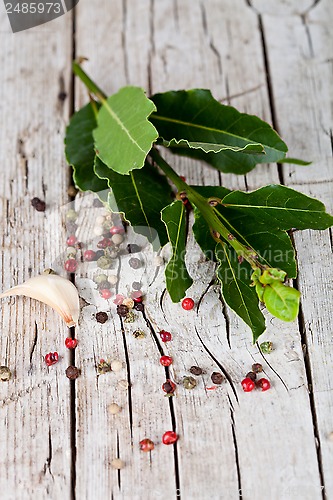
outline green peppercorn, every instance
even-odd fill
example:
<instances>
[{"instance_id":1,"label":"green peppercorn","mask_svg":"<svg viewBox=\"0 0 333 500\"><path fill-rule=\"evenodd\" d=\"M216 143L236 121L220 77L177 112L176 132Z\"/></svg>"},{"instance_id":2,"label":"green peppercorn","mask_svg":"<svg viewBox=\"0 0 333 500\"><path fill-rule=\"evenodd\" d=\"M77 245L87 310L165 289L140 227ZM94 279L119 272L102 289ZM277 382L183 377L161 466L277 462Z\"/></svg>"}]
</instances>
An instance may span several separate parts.
<instances>
[{"instance_id":1,"label":"green peppercorn","mask_svg":"<svg viewBox=\"0 0 333 500\"><path fill-rule=\"evenodd\" d=\"M0 366L0 381L3 382L9 381L12 375L10 369L6 366Z\"/></svg>"},{"instance_id":2,"label":"green peppercorn","mask_svg":"<svg viewBox=\"0 0 333 500\"><path fill-rule=\"evenodd\" d=\"M195 388L197 384L197 382L194 378L194 377L189 376L185 376L183 379L183 385L185 389L187 389L191 390Z\"/></svg>"},{"instance_id":3,"label":"green peppercorn","mask_svg":"<svg viewBox=\"0 0 333 500\"><path fill-rule=\"evenodd\" d=\"M101 256L97 261L97 266L101 269L110 269L112 265L112 260L111 258L106 256Z\"/></svg>"},{"instance_id":4,"label":"green peppercorn","mask_svg":"<svg viewBox=\"0 0 333 500\"><path fill-rule=\"evenodd\" d=\"M267 341L260 344L260 349L262 353L266 354L270 354L272 352L273 348L273 343L271 341Z\"/></svg>"},{"instance_id":5,"label":"green peppercorn","mask_svg":"<svg viewBox=\"0 0 333 500\"><path fill-rule=\"evenodd\" d=\"M66 216L67 221L70 221L75 222L77 220L78 216L77 212L75 210L71 209L67 211Z\"/></svg>"}]
</instances>

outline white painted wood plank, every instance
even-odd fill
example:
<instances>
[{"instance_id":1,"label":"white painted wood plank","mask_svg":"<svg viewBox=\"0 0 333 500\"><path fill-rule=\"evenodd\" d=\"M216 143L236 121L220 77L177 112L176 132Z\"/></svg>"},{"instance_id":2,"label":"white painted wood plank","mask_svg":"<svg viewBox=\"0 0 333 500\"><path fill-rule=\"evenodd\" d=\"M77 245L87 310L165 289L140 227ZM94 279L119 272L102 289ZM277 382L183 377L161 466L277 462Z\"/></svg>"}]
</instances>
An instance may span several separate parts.
<instances>
[{"instance_id":1,"label":"white painted wood plank","mask_svg":"<svg viewBox=\"0 0 333 500\"><path fill-rule=\"evenodd\" d=\"M1 165L0 187L1 203L1 291L17 284L51 266L65 246L65 235L58 216L59 208L67 199L68 174L63 155L63 136L68 114L68 98L64 103L58 99L58 92L69 89L71 41L71 23L69 17L60 18L48 26L12 35L8 20L2 8L0 19L1 68L0 83L1 100L0 105L1 124L0 137ZM49 308L29 299L21 297L1 300L2 323L0 343L0 364L9 366L14 375L8 383L0 383L0 450L0 489L3 500L23 498L70 498L71 486L70 402L69 382L64 373L68 363L68 354L63 343L68 331L61 319ZM58 351L61 358L58 364L48 369L42 357L49 351ZM36 212L29 201L36 196L46 200L46 213Z\"/></svg>"},{"instance_id":2,"label":"white painted wood plank","mask_svg":"<svg viewBox=\"0 0 333 500\"><path fill-rule=\"evenodd\" d=\"M178 453L180 490L184 498L238 498L239 480L244 498L297 498L297 493L307 499L320 498L320 482L301 342L297 323L290 325L270 319L267 334L262 338L273 340L276 348L273 354L262 362L273 386L271 393L247 395L240 390L240 381L254 361L263 361L256 346L252 346L249 330L229 311L227 321L222 312L215 287L211 288L202 301L198 315L187 315L164 295L163 310L158 306L164 288L161 271L147 296L147 312L155 331L168 325L174 334L174 341L164 348L175 357L172 375L179 382L191 364L199 363L208 372L195 391L188 393L180 387L174 401L177 430L180 434ZM170 2L139 6L115 4L112 8L101 1L97 8L81 3L78 10L77 53L89 57L87 69L100 85L110 92L127 83L144 85L153 92L185 87L211 87L216 98L228 98L242 110L257 114L270 121L270 108L266 83L264 60L257 15L241 2L237 6L242 15L234 17L235 2L180 2ZM115 322L111 325L111 338L100 337L96 326L91 320L92 309L87 310L81 325L81 347L76 354L87 376L78 379L77 492L82 496L97 475L103 480L94 483L97 499L111 489L115 498L144 496L154 498L161 488L160 460L170 466L168 478L163 477L162 499L175 494L172 457L165 458L163 447L154 450L149 471L137 448L140 433L134 424L147 425L146 429L157 436L170 421L170 416L160 400L161 369L155 362L159 355L152 339L141 344L130 336L131 327L125 327L130 371L135 377L131 398L132 409L145 407L145 415L133 413L133 449L131 445L130 425L123 413L111 432L107 426L106 406L111 394L104 397L95 386L95 374L92 364L93 352L118 350L119 356L124 360L123 339ZM178 170L192 183L217 184L219 180L217 173L206 167L194 171L192 160L169 157ZM204 292L213 274L211 266L191 265L191 271L199 280L190 292L197 301ZM247 176L247 184L251 189L270 182L278 182L277 170L272 166L259 168ZM229 375L229 382L216 392L204 390L210 371L217 368L217 361ZM121 482L119 487L118 474L110 470L109 461L116 452L116 434L127 466L120 472ZM97 23L100 12L110 12L112 26L88 38L86 28ZM222 182L229 187L246 188L245 179L222 174ZM261 474L259 464L252 458L259 451L269 475ZM87 98L79 84L78 106ZM145 382L142 394L137 385L137 377ZM240 475L237 479L235 443L236 443ZM93 461L92 472L90 454L102 458ZM147 405L146 392L154 394ZM140 19L144 23L134 25L132 19ZM159 416L149 425L152 413ZM86 339L86 331L92 331L92 338ZM107 384L105 375L99 383ZM228 329L231 349L226 338ZM88 438L92 428L94 439ZM119 286L126 286L127 277ZM239 399L237 405L233 386ZM146 488L149 477L150 491ZM105 45L111 48L106 54Z\"/></svg>"},{"instance_id":3,"label":"white painted wood plank","mask_svg":"<svg viewBox=\"0 0 333 500\"><path fill-rule=\"evenodd\" d=\"M313 165L305 169L295 168L287 168L286 182L302 192L318 198L324 202L331 213L333 212L332 140L331 135L333 92L330 84L333 47L330 31L333 15L332 2L322 0L305 18L294 17L286 20L268 16L264 16L264 27L269 49L269 56L277 114L281 132L291 137L291 142L297 155L314 159ZM333 498L333 481L331 472L333 467L332 442L327 438L333 429L332 414L333 407L331 317L332 305L332 235L331 231L319 232L308 231L295 234L295 239L299 261L299 286L302 293L302 307L309 369L312 381L312 394L318 430L318 443L325 487L326 498ZM282 72L277 69L286 63L286 53L288 71Z\"/></svg>"}]
</instances>

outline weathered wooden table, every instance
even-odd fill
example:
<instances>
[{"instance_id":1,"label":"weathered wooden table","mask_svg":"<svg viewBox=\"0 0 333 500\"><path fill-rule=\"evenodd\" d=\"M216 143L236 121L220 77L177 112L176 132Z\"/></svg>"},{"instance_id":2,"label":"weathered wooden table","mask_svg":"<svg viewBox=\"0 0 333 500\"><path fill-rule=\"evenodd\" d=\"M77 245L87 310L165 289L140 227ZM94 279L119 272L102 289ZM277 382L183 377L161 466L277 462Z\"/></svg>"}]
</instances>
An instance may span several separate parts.
<instances>
[{"instance_id":1,"label":"weathered wooden table","mask_svg":"<svg viewBox=\"0 0 333 500\"><path fill-rule=\"evenodd\" d=\"M302 293L302 306L298 321L290 325L270 318L263 340L272 340L276 349L269 355L261 355L257 345L252 345L250 331L226 308L221 307L218 285L210 285L214 267L202 260L189 270L197 279L190 292L200 307L188 314L177 304L172 304L164 290L162 267L147 292L146 309L151 331L143 319L122 327L115 313L104 326L97 323L93 315L106 307L104 302L89 302L83 276L77 275L77 284L85 300L76 334L80 344L75 353L75 363L81 370L81 377L71 383L63 373L74 357L63 345L68 330L51 308L21 297L1 301L0 364L8 365L14 373L11 382L0 384L0 489L3 500L38 499L196 499L333 499L333 452L332 231L318 232L306 231L294 233L300 273L296 284ZM244 177L221 174L203 165L198 170L189 159L175 159L177 170L193 183L223 183L225 187L250 190L269 183L282 183L320 199L333 212L332 119L333 4L331 0L157 0L125 1L81 0L75 11L41 27L12 35L3 5L0 12L1 77L1 177L2 290L10 287L54 264L65 249L66 232L58 213L67 202L70 173L64 158L63 143L65 127L74 108L81 106L88 98L82 85L71 78L71 61L76 54L90 58L84 69L110 94L125 84L141 85L148 93L182 88L209 87L217 98L271 122L290 145L290 155L313 160L311 167L263 165ZM164 398L161 389L166 374L159 364L161 347L155 333L162 328L172 331L175 339L162 350L175 358L170 374L177 382L195 364L207 371L194 391L178 390L175 398ZM253 362L261 362L273 388L266 393L244 394L239 383ZM151 455L140 452L138 442L146 436L159 443L163 432L174 427L181 436L176 446L157 445ZM96 364L100 358L116 358L125 362L123 372L97 377ZM219 390L207 390L211 371L223 371L227 380ZM61 361L49 370L42 359L46 352L58 350ZM36 196L46 200L46 213L35 212L29 201ZM109 466L117 455L125 461L125 467L119 472ZM146 338L138 341L131 334L134 326L146 330ZM112 417L107 408L115 400L124 410ZM127 392L116 387L119 377L132 384ZM76 206L84 207L85 199L77 195ZM120 291L127 288L126 278L118 284Z\"/></svg>"}]
</instances>

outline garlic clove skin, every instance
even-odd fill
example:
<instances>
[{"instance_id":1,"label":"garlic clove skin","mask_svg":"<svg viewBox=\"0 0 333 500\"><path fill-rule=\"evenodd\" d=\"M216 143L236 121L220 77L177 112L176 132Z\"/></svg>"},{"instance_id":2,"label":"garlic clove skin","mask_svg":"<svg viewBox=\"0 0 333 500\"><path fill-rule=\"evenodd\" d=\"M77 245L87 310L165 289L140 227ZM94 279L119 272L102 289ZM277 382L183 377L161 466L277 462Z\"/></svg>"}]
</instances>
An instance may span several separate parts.
<instances>
[{"instance_id":1,"label":"garlic clove skin","mask_svg":"<svg viewBox=\"0 0 333 500\"><path fill-rule=\"evenodd\" d=\"M53 274L44 274L34 277L19 285L15 286L8 290L0 294L0 298L15 295L23 295L42 302L50 306L60 314L68 327L76 326L78 322L80 308L78 291L72 282L60 276Z\"/></svg>"}]
</instances>

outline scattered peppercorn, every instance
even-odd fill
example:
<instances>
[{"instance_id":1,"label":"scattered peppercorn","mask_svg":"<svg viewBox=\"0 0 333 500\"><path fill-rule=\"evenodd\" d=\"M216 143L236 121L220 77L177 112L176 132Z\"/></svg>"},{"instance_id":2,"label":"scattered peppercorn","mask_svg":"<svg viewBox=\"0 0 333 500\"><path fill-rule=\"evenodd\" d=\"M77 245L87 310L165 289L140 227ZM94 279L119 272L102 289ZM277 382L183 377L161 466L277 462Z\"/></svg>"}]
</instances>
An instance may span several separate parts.
<instances>
[{"instance_id":1,"label":"scattered peppercorn","mask_svg":"<svg viewBox=\"0 0 333 500\"><path fill-rule=\"evenodd\" d=\"M66 228L68 235L74 234L76 231L78 227L76 223L72 221L68 221L66 224Z\"/></svg>"},{"instance_id":2,"label":"scattered peppercorn","mask_svg":"<svg viewBox=\"0 0 333 500\"><path fill-rule=\"evenodd\" d=\"M133 309L134 305L134 300L130 298L125 298L122 303L122 304L127 306L129 309Z\"/></svg>"},{"instance_id":3,"label":"scattered peppercorn","mask_svg":"<svg viewBox=\"0 0 333 500\"><path fill-rule=\"evenodd\" d=\"M68 336L65 340L65 344L66 348L71 349L75 349L77 347L78 343L77 339L73 339L69 337Z\"/></svg>"},{"instance_id":4,"label":"scattered peppercorn","mask_svg":"<svg viewBox=\"0 0 333 500\"><path fill-rule=\"evenodd\" d=\"M103 203L97 198L96 197L93 201L93 207L98 208L103 206Z\"/></svg>"},{"instance_id":5,"label":"scattered peppercorn","mask_svg":"<svg viewBox=\"0 0 333 500\"><path fill-rule=\"evenodd\" d=\"M111 283L107 280L108 281L103 281L103 282L98 284L97 288L100 290L105 289L111 289L112 287Z\"/></svg>"},{"instance_id":6,"label":"scattered peppercorn","mask_svg":"<svg viewBox=\"0 0 333 500\"><path fill-rule=\"evenodd\" d=\"M123 369L123 363L119 360L112 360L111 363L111 370L115 372L118 372Z\"/></svg>"},{"instance_id":7,"label":"scattered peppercorn","mask_svg":"<svg viewBox=\"0 0 333 500\"><path fill-rule=\"evenodd\" d=\"M0 366L0 381L3 382L9 381L12 375L10 369L6 366Z\"/></svg>"},{"instance_id":8,"label":"scattered peppercorn","mask_svg":"<svg viewBox=\"0 0 333 500\"><path fill-rule=\"evenodd\" d=\"M129 384L127 380L123 379L118 381L118 387L124 390L127 390L129 386Z\"/></svg>"},{"instance_id":9,"label":"scattered peppercorn","mask_svg":"<svg viewBox=\"0 0 333 500\"><path fill-rule=\"evenodd\" d=\"M45 212L46 205L45 201L40 200L38 197L34 197L31 201L31 205L34 207L36 211L41 212Z\"/></svg>"},{"instance_id":10,"label":"scattered peppercorn","mask_svg":"<svg viewBox=\"0 0 333 500\"><path fill-rule=\"evenodd\" d=\"M85 261L89 261L88 262L96 260L96 252L88 249L88 250L85 251L83 256Z\"/></svg>"},{"instance_id":11,"label":"scattered peppercorn","mask_svg":"<svg viewBox=\"0 0 333 500\"><path fill-rule=\"evenodd\" d=\"M103 359L101 359L97 366L97 371L99 375L102 375L111 371L111 367L110 363L109 363Z\"/></svg>"},{"instance_id":12,"label":"scattered peppercorn","mask_svg":"<svg viewBox=\"0 0 333 500\"><path fill-rule=\"evenodd\" d=\"M195 377L187 376L183 378L183 385L185 389L189 389L190 390L196 387L197 383L197 381L193 378Z\"/></svg>"},{"instance_id":13,"label":"scattered peppercorn","mask_svg":"<svg viewBox=\"0 0 333 500\"><path fill-rule=\"evenodd\" d=\"M252 372L257 373L259 373L263 371L263 368L261 364L260 363L256 363L252 365Z\"/></svg>"},{"instance_id":14,"label":"scattered peppercorn","mask_svg":"<svg viewBox=\"0 0 333 500\"><path fill-rule=\"evenodd\" d=\"M143 312L144 310L144 304L140 302L136 302L134 305L134 309L140 312Z\"/></svg>"},{"instance_id":15,"label":"scattered peppercorn","mask_svg":"<svg viewBox=\"0 0 333 500\"><path fill-rule=\"evenodd\" d=\"M176 384L169 379L167 379L165 383L162 386L163 391L167 393L168 394L172 394L175 392L176 388Z\"/></svg>"},{"instance_id":16,"label":"scattered peppercorn","mask_svg":"<svg viewBox=\"0 0 333 500\"><path fill-rule=\"evenodd\" d=\"M198 376L202 374L203 372L203 371L200 367L196 366L192 366L189 371L194 375Z\"/></svg>"},{"instance_id":17,"label":"scattered peppercorn","mask_svg":"<svg viewBox=\"0 0 333 500\"><path fill-rule=\"evenodd\" d=\"M75 222L78 217L78 213L73 209L69 209L66 213L66 220L71 222Z\"/></svg>"},{"instance_id":18,"label":"scattered peppercorn","mask_svg":"<svg viewBox=\"0 0 333 500\"><path fill-rule=\"evenodd\" d=\"M160 337L162 342L168 342L172 340L172 336L171 333L164 330L161 330L159 333Z\"/></svg>"},{"instance_id":19,"label":"scattered peppercorn","mask_svg":"<svg viewBox=\"0 0 333 500\"><path fill-rule=\"evenodd\" d=\"M124 238L121 234L115 234L113 235L112 235L111 239L113 244L115 245L119 245L123 242Z\"/></svg>"},{"instance_id":20,"label":"scattered peppercorn","mask_svg":"<svg viewBox=\"0 0 333 500\"><path fill-rule=\"evenodd\" d=\"M125 305L120 304L120 305L117 306L117 314L122 317L126 317L129 311L128 307Z\"/></svg>"},{"instance_id":21,"label":"scattered peppercorn","mask_svg":"<svg viewBox=\"0 0 333 500\"><path fill-rule=\"evenodd\" d=\"M77 241L77 237L75 235L71 235L67 238L66 243L69 247L73 247L76 243Z\"/></svg>"},{"instance_id":22,"label":"scattered peppercorn","mask_svg":"<svg viewBox=\"0 0 333 500\"><path fill-rule=\"evenodd\" d=\"M108 320L108 314L105 312L99 311L101 312L97 312L95 316L97 322L103 324Z\"/></svg>"},{"instance_id":23,"label":"scattered peppercorn","mask_svg":"<svg viewBox=\"0 0 333 500\"><path fill-rule=\"evenodd\" d=\"M117 403L112 403L108 406L108 410L110 414L114 415L120 413L122 409Z\"/></svg>"},{"instance_id":24,"label":"scattered peppercorn","mask_svg":"<svg viewBox=\"0 0 333 500\"><path fill-rule=\"evenodd\" d=\"M219 372L213 372L211 376L211 379L214 384L219 385L224 381L224 376Z\"/></svg>"},{"instance_id":25,"label":"scattered peppercorn","mask_svg":"<svg viewBox=\"0 0 333 500\"><path fill-rule=\"evenodd\" d=\"M107 281L107 275L103 274L99 274L94 276L93 280L96 284L100 284L101 283Z\"/></svg>"},{"instance_id":26,"label":"scattered peppercorn","mask_svg":"<svg viewBox=\"0 0 333 500\"><path fill-rule=\"evenodd\" d=\"M112 468L117 469L115 470L120 470L124 468L125 464L125 462L119 458L116 458L112 460L111 463Z\"/></svg>"},{"instance_id":27,"label":"scattered peppercorn","mask_svg":"<svg viewBox=\"0 0 333 500\"><path fill-rule=\"evenodd\" d=\"M141 247L136 244L128 244L126 248L128 252L128 253L132 254L130 253L137 253L141 251Z\"/></svg>"},{"instance_id":28,"label":"scattered peppercorn","mask_svg":"<svg viewBox=\"0 0 333 500\"><path fill-rule=\"evenodd\" d=\"M74 273L77 269L78 263L75 259L71 258L71 259L66 260L64 266L65 270L70 273Z\"/></svg>"},{"instance_id":29,"label":"scattered peppercorn","mask_svg":"<svg viewBox=\"0 0 333 500\"><path fill-rule=\"evenodd\" d=\"M147 439L144 439L139 442L140 450L144 452L149 452L153 450L154 448L154 444L152 440L145 438Z\"/></svg>"},{"instance_id":30,"label":"scattered peppercorn","mask_svg":"<svg viewBox=\"0 0 333 500\"><path fill-rule=\"evenodd\" d=\"M141 339L145 338L146 335L145 332L139 329L138 329L134 331L132 335L133 335L133 337L137 339Z\"/></svg>"},{"instance_id":31,"label":"scattered peppercorn","mask_svg":"<svg viewBox=\"0 0 333 500\"><path fill-rule=\"evenodd\" d=\"M273 349L273 345L272 342L268 341L260 344L260 348L261 352L265 354L269 354L271 353Z\"/></svg>"},{"instance_id":32,"label":"scattered peppercorn","mask_svg":"<svg viewBox=\"0 0 333 500\"><path fill-rule=\"evenodd\" d=\"M123 226L112 226L109 231L111 235L118 234L124 234L125 230L124 230Z\"/></svg>"},{"instance_id":33,"label":"scattered peppercorn","mask_svg":"<svg viewBox=\"0 0 333 500\"><path fill-rule=\"evenodd\" d=\"M97 243L97 248L102 249L104 249L110 246L111 246L112 243L110 239L108 238L104 238Z\"/></svg>"},{"instance_id":34,"label":"scattered peppercorn","mask_svg":"<svg viewBox=\"0 0 333 500\"><path fill-rule=\"evenodd\" d=\"M76 367L71 365L66 369L66 372L65 372L68 379L73 380L77 379L78 378L80 374L80 370Z\"/></svg>"},{"instance_id":35,"label":"scattered peppercorn","mask_svg":"<svg viewBox=\"0 0 333 500\"><path fill-rule=\"evenodd\" d=\"M97 266L101 269L110 269L112 265L112 260L111 258L104 255L97 259Z\"/></svg>"},{"instance_id":36,"label":"scattered peppercorn","mask_svg":"<svg viewBox=\"0 0 333 500\"><path fill-rule=\"evenodd\" d=\"M174 444L178 439L178 435L173 431L168 431L163 434L162 439L163 444L168 445Z\"/></svg>"},{"instance_id":37,"label":"scattered peppercorn","mask_svg":"<svg viewBox=\"0 0 333 500\"><path fill-rule=\"evenodd\" d=\"M270 389L271 385L269 381L265 378L261 378L256 382L256 386L259 388L261 388L262 392L263 392Z\"/></svg>"},{"instance_id":38,"label":"scattered peppercorn","mask_svg":"<svg viewBox=\"0 0 333 500\"><path fill-rule=\"evenodd\" d=\"M93 259L97 261L100 257L104 256L104 250L97 250L95 253L95 259Z\"/></svg>"},{"instance_id":39,"label":"scattered peppercorn","mask_svg":"<svg viewBox=\"0 0 333 500\"><path fill-rule=\"evenodd\" d=\"M244 378L241 383L243 388L244 392L250 392L254 389L255 385L254 381L249 378Z\"/></svg>"},{"instance_id":40,"label":"scattered peppercorn","mask_svg":"<svg viewBox=\"0 0 333 500\"><path fill-rule=\"evenodd\" d=\"M45 363L49 366L56 364L58 362L59 356L57 352L51 352L47 354L46 353L44 360L45 358Z\"/></svg>"},{"instance_id":41,"label":"scattered peppercorn","mask_svg":"<svg viewBox=\"0 0 333 500\"><path fill-rule=\"evenodd\" d=\"M252 371L251 371L246 374L246 378L249 378L254 381L256 380L256 373Z\"/></svg>"},{"instance_id":42,"label":"scattered peppercorn","mask_svg":"<svg viewBox=\"0 0 333 500\"><path fill-rule=\"evenodd\" d=\"M160 359L160 364L163 366L167 367L171 365L173 361L173 359L169 356L162 356Z\"/></svg>"},{"instance_id":43,"label":"scattered peppercorn","mask_svg":"<svg viewBox=\"0 0 333 500\"><path fill-rule=\"evenodd\" d=\"M129 266L134 269L139 269L141 267L142 263L140 259L136 258L130 258L129 261Z\"/></svg>"},{"instance_id":44,"label":"scattered peppercorn","mask_svg":"<svg viewBox=\"0 0 333 500\"><path fill-rule=\"evenodd\" d=\"M133 323L136 319L136 318L135 314L131 311L129 311L124 320L124 323Z\"/></svg>"},{"instance_id":45,"label":"scattered peppercorn","mask_svg":"<svg viewBox=\"0 0 333 500\"><path fill-rule=\"evenodd\" d=\"M182 308L185 310L192 310L195 304L193 299L191 298L184 298L182 301Z\"/></svg>"},{"instance_id":46,"label":"scattered peppercorn","mask_svg":"<svg viewBox=\"0 0 333 500\"><path fill-rule=\"evenodd\" d=\"M110 289L106 288L102 288L101 290L100 288L100 294L102 298L106 299L106 300L111 298L112 296L112 291L111 293Z\"/></svg>"},{"instance_id":47,"label":"scattered peppercorn","mask_svg":"<svg viewBox=\"0 0 333 500\"><path fill-rule=\"evenodd\" d=\"M132 285L133 290L140 290L141 286L141 283L139 282L133 282Z\"/></svg>"},{"instance_id":48,"label":"scattered peppercorn","mask_svg":"<svg viewBox=\"0 0 333 500\"><path fill-rule=\"evenodd\" d=\"M68 197L69 196L73 198L75 198L75 197L78 192L78 190L74 187L76 186L71 185L67 190ZM68 95L65 93L60 93L59 95L60 97L60 94L64 94L66 96Z\"/></svg>"}]
</instances>

